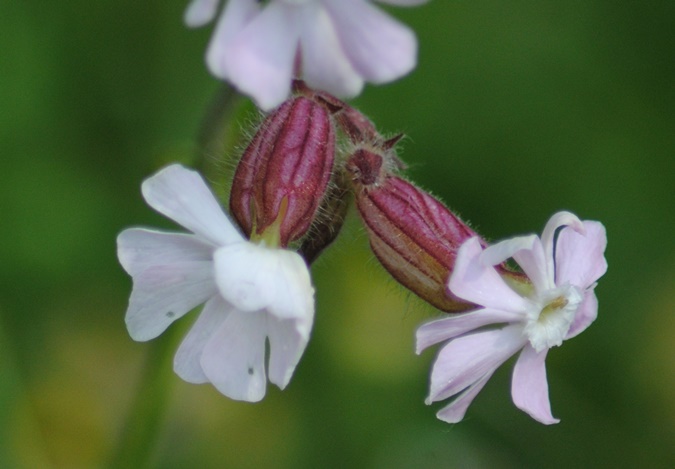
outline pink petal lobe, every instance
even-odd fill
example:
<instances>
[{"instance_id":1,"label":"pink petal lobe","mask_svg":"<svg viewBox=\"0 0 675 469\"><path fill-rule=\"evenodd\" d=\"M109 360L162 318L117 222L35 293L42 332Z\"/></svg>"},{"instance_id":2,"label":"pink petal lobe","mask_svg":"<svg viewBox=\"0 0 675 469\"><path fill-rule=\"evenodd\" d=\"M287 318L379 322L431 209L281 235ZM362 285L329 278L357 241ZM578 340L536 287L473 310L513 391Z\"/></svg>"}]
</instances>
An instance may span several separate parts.
<instances>
[{"instance_id":1,"label":"pink petal lobe","mask_svg":"<svg viewBox=\"0 0 675 469\"><path fill-rule=\"evenodd\" d=\"M518 313L525 310L527 306L526 301L510 288L491 265L486 265L481 259L482 248L478 238L474 237L463 243L458 252L453 272L449 281L449 287L453 294L463 299L488 308Z\"/></svg>"},{"instance_id":2,"label":"pink petal lobe","mask_svg":"<svg viewBox=\"0 0 675 469\"><path fill-rule=\"evenodd\" d=\"M436 413L437 418L448 423L458 423L463 419L468 407L483 388L492 375L494 373L488 373L455 397L451 403Z\"/></svg>"},{"instance_id":3,"label":"pink petal lobe","mask_svg":"<svg viewBox=\"0 0 675 469\"><path fill-rule=\"evenodd\" d=\"M220 0L193 0L186 9L184 16L184 21L188 27L199 27L204 25L211 21L215 17Z\"/></svg>"},{"instance_id":4,"label":"pink petal lobe","mask_svg":"<svg viewBox=\"0 0 675 469\"><path fill-rule=\"evenodd\" d=\"M593 221L585 221L583 224L585 235L569 228L564 228L559 234L556 246L556 283L562 285L567 283L583 288L587 288L597 281L607 271L607 262L604 255L607 243L606 232L604 227L601 223Z\"/></svg>"},{"instance_id":5,"label":"pink petal lobe","mask_svg":"<svg viewBox=\"0 0 675 469\"><path fill-rule=\"evenodd\" d=\"M393 19L369 3L361 0L324 0L325 7L329 10L344 50L357 72L368 81L375 83L385 83L396 79L408 73L415 67L417 59L417 41L412 30Z\"/></svg>"},{"instance_id":6,"label":"pink petal lobe","mask_svg":"<svg viewBox=\"0 0 675 469\"><path fill-rule=\"evenodd\" d=\"M291 319L279 319L268 314L267 318L269 342L270 346L269 365L268 369L270 382L276 384L280 389L284 389L290 380L308 342L312 324L312 318L305 318L297 320Z\"/></svg>"},{"instance_id":7,"label":"pink petal lobe","mask_svg":"<svg viewBox=\"0 0 675 469\"><path fill-rule=\"evenodd\" d=\"M195 261L211 261L213 252L213 246L198 239L195 235L179 233L168 233L143 229L132 228L125 230L117 236L117 250L118 258L125 271L132 276L138 275L148 268L159 265L170 265L176 263Z\"/></svg>"},{"instance_id":8,"label":"pink petal lobe","mask_svg":"<svg viewBox=\"0 0 675 469\"><path fill-rule=\"evenodd\" d=\"M505 323L518 320L519 316L502 311L483 308L469 313L456 314L424 324L417 329L416 336L416 353L419 354L425 349L432 345L448 340L480 327L490 324L496 324Z\"/></svg>"},{"instance_id":9,"label":"pink petal lobe","mask_svg":"<svg viewBox=\"0 0 675 469\"><path fill-rule=\"evenodd\" d=\"M527 343L516 362L512 379L512 398L515 405L536 420L547 425L558 423L559 419L554 418L551 413L545 365L545 360L548 349L545 349L538 353Z\"/></svg>"},{"instance_id":10,"label":"pink petal lobe","mask_svg":"<svg viewBox=\"0 0 675 469\"><path fill-rule=\"evenodd\" d=\"M222 55L226 77L241 91L253 97L259 107L267 111L280 104L289 95L295 56L298 46L299 34L297 13L296 9L279 1L275 1L266 6L263 11L247 24L245 28L227 45ZM217 73L213 61L209 60L210 68Z\"/></svg>"},{"instance_id":11,"label":"pink petal lobe","mask_svg":"<svg viewBox=\"0 0 675 469\"><path fill-rule=\"evenodd\" d=\"M145 341L155 338L165 330L171 323L215 294L217 290L213 278L213 262L196 261L194 262L184 262L150 267L133 277L133 287L125 320L130 336L137 341Z\"/></svg>"},{"instance_id":12,"label":"pink petal lobe","mask_svg":"<svg viewBox=\"0 0 675 469\"><path fill-rule=\"evenodd\" d=\"M212 193L198 173L175 164L163 169L143 182L142 191L144 198L151 207L176 222L215 245L223 245L242 240L242 237L223 212Z\"/></svg>"},{"instance_id":13,"label":"pink petal lobe","mask_svg":"<svg viewBox=\"0 0 675 469\"><path fill-rule=\"evenodd\" d=\"M430 392L426 403L442 400L460 392L475 383L487 374L491 373L524 345L525 341L522 335L522 327L519 325L507 326L502 329L482 331L457 338L451 341L442 348L433 366L431 377Z\"/></svg>"},{"instance_id":14,"label":"pink petal lobe","mask_svg":"<svg viewBox=\"0 0 675 469\"><path fill-rule=\"evenodd\" d=\"M210 40L206 56L206 60L210 70L215 76L224 79L228 78L227 67L225 61L228 46L255 16L259 13L260 9L256 0L227 0L225 8L218 22Z\"/></svg>"},{"instance_id":15,"label":"pink petal lobe","mask_svg":"<svg viewBox=\"0 0 675 469\"><path fill-rule=\"evenodd\" d=\"M598 308L598 300L593 290L586 290L583 301L579 306L575 315L575 317L565 338L566 340L576 336L582 332L597 318Z\"/></svg>"},{"instance_id":16,"label":"pink petal lobe","mask_svg":"<svg viewBox=\"0 0 675 469\"><path fill-rule=\"evenodd\" d=\"M266 320L264 313L243 313L232 310L220 327L211 337L206 344L203 350L200 361L204 373L210 382L223 394L233 399L254 402L260 401L264 397L266 389L266 379L264 362L265 354Z\"/></svg>"},{"instance_id":17,"label":"pink petal lobe","mask_svg":"<svg viewBox=\"0 0 675 469\"><path fill-rule=\"evenodd\" d=\"M541 240L543 246L546 259L551 260L553 259L554 249L554 239L557 229L564 226L568 226L576 231L583 232L583 224L576 215L566 211L562 211L554 214L547 223L542 233ZM549 261L549 278L553 278L555 273L553 264Z\"/></svg>"},{"instance_id":18,"label":"pink petal lobe","mask_svg":"<svg viewBox=\"0 0 675 469\"><path fill-rule=\"evenodd\" d=\"M204 373L201 366L200 361L204 347L211 337L219 328L229 314L231 307L225 303L219 295L215 295L207 301L197 320L181 343L174 358L174 370L179 377L188 382L197 384L208 382L208 378Z\"/></svg>"},{"instance_id":19,"label":"pink petal lobe","mask_svg":"<svg viewBox=\"0 0 675 469\"><path fill-rule=\"evenodd\" d=\"M321 5L312 3L302 8L302 22L303 26L300 37L302 54L302 78L313 88L323 90L340 97L346 98L355 96L360 93L364 83L362 79L351 65L343 50L330 17Z\"/></svg>"}]
</instances>

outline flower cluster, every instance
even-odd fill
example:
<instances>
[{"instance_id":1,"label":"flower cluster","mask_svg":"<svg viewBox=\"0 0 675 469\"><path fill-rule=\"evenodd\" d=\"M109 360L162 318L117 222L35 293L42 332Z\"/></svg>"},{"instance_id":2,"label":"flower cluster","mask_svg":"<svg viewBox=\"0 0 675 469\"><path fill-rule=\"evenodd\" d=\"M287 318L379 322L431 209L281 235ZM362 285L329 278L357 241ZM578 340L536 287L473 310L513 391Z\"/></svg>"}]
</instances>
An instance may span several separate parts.
<instances>
[{"instance_id":1,"label":"flower cluster","mask_svg":"<svg viewBox=\"0 0 675 469\"><path fill-rule=\"evenodd\" d=\"M143 197L150 206L189 231L174 233L137 228L127 229L118 236L118 258L134 282L125 321L132 339L150 341L191 310L203 304L201 313L175 354L174 369L181 378L192 383L211 383L228 398L253 402L263 399L268 380L282 389L287 386L310 339L315 307L309 265L336 239L352 200L365 229L374 255L397 282L448 315L421 326L417 332L417 353L436 343L444 343L433 366L428 404L455 397L437 416L446 422L457 423L495 370L510 357L519 353L512 379L512 395L515 405L543 424L557 423L550 410L545 364L547 351L584 331L597 316L596 281L606 272L604 227L597 221L582 221L570 212L559 212L550 219L540 237L533 235L513 238L491 245L440 201L404 177L405 165L395 152L402 135L385 138L368 118L336 96L355 96L366 81L379 83L395 79L413 69L417 47L413 33L363 0L227 0L206 57L213 72L252 96L261 108L269 110L241 156L232 179L228 216L198 173L178 165L167 166L142 184ZM219 0L193 0L186 13L187 24L197 27L217 17ZM415 5L425 0L385 0L392 5ZM520 268L509 265L511 257Z\"/></svg>"}]
</instances>

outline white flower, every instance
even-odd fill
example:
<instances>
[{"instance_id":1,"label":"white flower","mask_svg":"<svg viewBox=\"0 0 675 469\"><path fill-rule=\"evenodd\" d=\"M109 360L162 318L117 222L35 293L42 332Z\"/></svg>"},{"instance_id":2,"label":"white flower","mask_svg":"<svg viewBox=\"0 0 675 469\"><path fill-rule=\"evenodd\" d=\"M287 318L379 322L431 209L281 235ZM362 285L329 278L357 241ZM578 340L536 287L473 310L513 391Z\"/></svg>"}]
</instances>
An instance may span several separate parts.
<instances>
[{"instance_id":1,"label":"white flower","mask_svg":"<svg viewBox=\"0 0 675 469\"><path fill-rule=\"evenodd\" d=\"M597 299L594 292L595 282L606 272L607 264L604 255L606 236L603 225L594 221L581 221L570 212L559 212L549 220L540 238L534 235L512 238L482 250L477 238L471 238L461 246L448 287L456 296L481 306L478 310L430 322L420 327L417 332L417 352L437 343L451 339L441 350L433 366L428 404L456 395L455 399L437 414L439 419L452 423L461 421L469 405L497 368L520 350L512 378L512 398L516 406L540 422L550 424L559 422L551 415L545 366L545 358L548 350L585 330L597 316ZM494 267L511 257L516 260L532 284L505 280ZM554 246L555 230L566 225L560 232Z\"/></svg>"},{"instance_id":2,"label":"white flower","mask_svg":"<svg viewBox=\"0 0 675 469\"><path fill-rule=\"evenodd\" d=\"M213 74L234 84L240 91L253 97L261 108L268 110L278 105L287 97L296 66L300 66L302 77L311 87L329 92L340 97L352 97L360 93L365 81L378 84L392 81L410 72L416 65L417 43L413 32L375 7L367 0L270 0L266 2L255 0L227 0L207 51L207 64ZM184 14L187 25L194 27L202 26L215 18L221 0L192 0ZM384 3L405 6L421 4L428 0L378 0Z\"/></svg>"},{"instance_id":3,"label":"white flower","mask_svg":"<svg viewBox=\"0 0 675 469\"><path fill-rule=\"evenodd\" d=\"M309 339L314 314L313 291L307 266L298 253L249 243L233 226L198 173L173 164L146 180L142 186L143 197L151 207L188 229L193 233L171 233L135 228L125 230L118 237L118 256L123 268L133 277L133 288L126 316L127 329L134 340L145 341L157 337L174 321L204 302L201 314L181 344L174 360L174 369L181 378L192 383L210 382L223 394L233 399L255 402L263 398L266 390L265 341L269 339L270 348L268 370L270 381L283 389L288 383Z\"/></svg>"}]
</instances>

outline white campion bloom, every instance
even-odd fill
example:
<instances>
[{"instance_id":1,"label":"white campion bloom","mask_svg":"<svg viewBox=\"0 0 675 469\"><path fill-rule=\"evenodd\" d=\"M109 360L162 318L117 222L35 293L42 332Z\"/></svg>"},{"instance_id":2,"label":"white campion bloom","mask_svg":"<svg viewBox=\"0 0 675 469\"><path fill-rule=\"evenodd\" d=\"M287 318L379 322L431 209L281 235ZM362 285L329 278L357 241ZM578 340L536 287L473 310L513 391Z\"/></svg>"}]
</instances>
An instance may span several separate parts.
<instances>
[{"instance_id":1,"label":"white campion bloom","mask_svg":"<svg viewBox=\"0 0 675 469\"><path fill-rule=\"evenodd\" d=\"M345 98L359 95L365 81L377 84L390 82L408 73L415 67L417 58L417 43L414 33L408 28L373 6L369 0L227 0L208 47L206 58L209 69L219 78L230 81L240 91L251 96L262 109L269 110L280 104L289 94L298 58L302 77L311 87ZM185 12L185 23L191 27L200 27L213 20L217 16L220 0L192 0ZM401 6L420 5L428 0L378 0L381 2Z\"/></svg>"},{"instance_id":2,"label":"white campion bloom","mask_svg":"<svg viewBox=\"0 0 675 469\"><path fill-rule=\"evenodd\" d=\"M459 249L454 270L449 281L449 289L458 297L482 306L477 310L440 319L421 326L417 332L417 353L434 344L449 340L439 353L433 366L428 404L456 396L452 402L436 414L439 419L452 423L461 421L468 407L498 367L514 354L520 352L512 377L512 398L515 405L541 423L550 424L559 422L551 414L545 366L545 359L549 349L583 332L597 317L598 304L594 289L597 280L606 272L607 263L604 257L606 234L603 224L593 221L581 221L570 212L559 212L549 220L540 238L535 235L518 237L503 241L483 250L477 237L467 240ZM519 264L531 283L506 282L494 267L511 257ZM555 231L564 226L559 233L554 244Z\"/></svg>"},{"instance_id":3,"label":"white campion bloom","mask_svg":"<svg viewBox=\"0 0 675 469\"><path fill-rule=\"evenodd\" d=\"M247 241L232 224L199 174L178 165L170 165L143 182L142 191L144 198L151 207L186 228L193 233L171 233L138 228L126 229L117 238L119 262L133 278L133 288L126 316L127 329L134 340L146 341L157 337L174 321L204 302L202 312L178 349L174 362L174 370L184 380L193 383L211 383L223 394L233 399L255 402L263 398L266 390L265 343L269 338L269 380L282 389L287 385L309 339L314 313L313 289L307 265L297 253L281 249L273 249Z\"/></svg>"}]
</instances>

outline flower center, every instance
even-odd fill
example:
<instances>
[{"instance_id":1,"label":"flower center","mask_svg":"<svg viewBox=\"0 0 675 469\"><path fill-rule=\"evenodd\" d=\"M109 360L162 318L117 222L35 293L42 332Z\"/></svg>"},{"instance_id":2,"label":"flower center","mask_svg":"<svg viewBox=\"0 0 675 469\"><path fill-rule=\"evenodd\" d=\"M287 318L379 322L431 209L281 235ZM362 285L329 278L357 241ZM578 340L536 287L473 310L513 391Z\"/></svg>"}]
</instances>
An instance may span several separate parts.
<instances>
[{"instance_id":1,"label":"flower center","mask_svg":"<svg viewBox=\"0 0 675 469\"><path fill-rule=\"evenodd\" d=\"M528 313L524 332L534 349L539 352L547 348L561 345L566 336L575 317L577 310L583 299L583 292L570 284L541 293L534 299L532 308Z\"/></svg>"}]
</instances>

